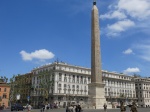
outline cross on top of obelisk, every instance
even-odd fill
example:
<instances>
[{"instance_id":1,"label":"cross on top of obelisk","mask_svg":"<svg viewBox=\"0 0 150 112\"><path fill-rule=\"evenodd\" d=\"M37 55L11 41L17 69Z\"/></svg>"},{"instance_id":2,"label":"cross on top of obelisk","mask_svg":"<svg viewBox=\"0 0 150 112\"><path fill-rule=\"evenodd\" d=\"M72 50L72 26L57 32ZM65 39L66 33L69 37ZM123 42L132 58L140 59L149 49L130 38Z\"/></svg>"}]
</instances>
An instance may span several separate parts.
<instances>
[{"instance_id":1,"label":"cross on top of obelisk","mask_svg":"<svg viewBox=\"0 0 150 112\"><path fill-rule=\"evenodd\" d=\"M93 3L93 5L96 5L96 0L94 0Z\"/></svg>"}]
</instances>

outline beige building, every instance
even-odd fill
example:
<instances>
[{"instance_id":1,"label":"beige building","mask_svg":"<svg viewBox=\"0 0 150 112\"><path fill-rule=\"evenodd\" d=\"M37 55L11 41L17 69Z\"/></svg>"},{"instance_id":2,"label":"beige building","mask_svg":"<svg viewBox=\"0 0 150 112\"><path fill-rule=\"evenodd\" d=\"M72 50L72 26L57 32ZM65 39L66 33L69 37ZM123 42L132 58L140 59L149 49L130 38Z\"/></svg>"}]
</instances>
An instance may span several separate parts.
<instances>
[{"instance_id":1,"label":"beige building","mask_svg":"<svg viewBox=\"0 0 150 112\"><path fill-rule=\"evenodd\" d=\"M126 105L130 104L132 101L137 99L136 97L136 93L135 86L134 77L132 76L127 75L113 72L103 71L103 83L105 83L105 94L106 100L110 103L111 103L115 106L120 105L120 101L124 101Z\"/></svg>"},{"instance_id":2,"label":"beige building","mask_svg":"<svg viewBox=\"0 0 150 112\"><path fill-rule=\"evenodd\" d=\"M137 101L139 106L142 107L150 107L150 78L146 78L139 77L135 78L135 82L136 92Z\"/></svg>"},{"instance_id":3,"label":"beige building","mask_svg":"<svg viewBox=\"0 0 150 112\"><path fill-rule=\"evenodd\" d=\"M3 79L0 79L0 107L3 106L5 107L3 108L7 108L9 103L9 98L10 88L8 84L3 81Z\"/></svg>"},{"instance_id":4,"label":"beige building","mask_svg":"<svg viewBox=\"0 0 150 112\"><path fill-rule=\"evenodd\" d=\"M49 97L48 101L57 103L61 106L66 106L68 102L69 103L75 104L79 103L80 104L84 107L88 102L88 96L89 98L88 90L89 92L88 84L91 83L91 69L83 67L72 65L62 62L53 62L55 63L45 65L34 69L34 70L31 71L33 72L32 85L36 88L40 88L40 80L42 80L38 78L38 75L43 71L53 71L49 80L53 80L53 87L49 89ZM102 71L103 77L103 83L105 83L105 88L104 86L105 92L105 97L108 103L112 103L115 106L119 105L121 100L123 100L128 104L132 102L130 101L136 100L135 83L133 79L135 77L123 74L105 71ZM32 94L34 106L36 106L40 104L42 96L43 96L42 91L33 91Z\"/></svg>"},{"instance_id":5,"label":"beige building","mask_svg":"<svg viewBox=\"0 0 150 112\"><path fill-rule=\"evenodd\" d=\"M31 102L30 94L32 90L31 87L32 87L31 83L33 74L31 73L27 73L25 74L16 76L15 78L15 82L14 93L12 95L15 99L16 101L16 95L19 94L20 94L20 102L24 105L25 105Z\"/></svg>"}]
</instances>

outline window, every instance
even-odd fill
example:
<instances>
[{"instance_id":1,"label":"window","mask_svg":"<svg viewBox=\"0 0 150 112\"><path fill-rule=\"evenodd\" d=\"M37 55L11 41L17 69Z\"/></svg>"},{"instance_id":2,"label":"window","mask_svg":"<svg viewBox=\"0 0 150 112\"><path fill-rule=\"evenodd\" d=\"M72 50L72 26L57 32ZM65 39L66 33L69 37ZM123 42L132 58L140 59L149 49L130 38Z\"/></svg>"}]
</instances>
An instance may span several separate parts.
<instances>
[{"instance_id":1,"label":"window","mask_svg":"<svg viewBox=\"0 0 150 112\"><path fill-rule=\"evenodd\" d=\"M65 73L64 82L67 82L67 78Z\"/></svg>"},{"instance_id":2,"label":"window","mask_svg":"<svg viewBox=\"0 0 150 112\"><path fill-rule=\"evenodd\" d=\"M72 85L73 90L75 87L75 85Z\"/></svg>"},{"instance_id":3,"label":"window","mask_svg":"<svg viewBox=\"0 0 150 112\"><path fill-rule=\"evenodd\" d=\"M59 73L59 81L62 81L62 73Z\"/></svg>"},{"instance_id":4,"label":"window","mask_svg":"<svg viewBox=\"0 0 150 112\"><path fill-rule=\"evenodd\" d=\"M52 74L52 80L54 80L54 74Z\"/></svg>"},{"instance_id":5,"label":"window","mask_svg":"<svg viewBox=\"0 0 150 112\"><path fill-rule=\"evenodd\" d=\"M88 77L88 81L90 84L90 77Z\"/></svg>"},{"instance_id":6,"label":"window","mask_svg":"<svg viewBox=\"0 0 150 112\"><path fill-rule=\"evenodd\" d=\"M71 75L69 75L69 82L71 82Z\"/></svg>"},{"instance_id":7,"label":"window","mask_svg":"<svg viewBox=\"0 0 150 112\"><path fill-rule=\"evenodd\" d=\"M84 79L84 84L87 84L86 77Z\"/></svg>"},{"instance_id":8,"label":"window","mask_svg":"<svg viewBox=\"0 0 150 112\"><path fill-rule=\"evenodd\" d=\"M6 92L6 88L4 88L4 92Z\"/></svg>"},{"instance_id":9,"label":"window","mask_svg":"<svg viewBox=\"0 0 150 112\"><path fill-rule=\"evenodd\" d=\"M73 77L72 82L75 83L75 75L73 75Z\"/></svg>"},{"instance_id":10,"label":"window","mask_svg":"<svg viewBox=\"0 0 150 112\"><path fill-rule=\"evenodd\" d=\"M5 94L3 94L3 98L7 98L7 95Z\"/></svg>"},{"instance_id":11,"label":"window","mask_svg":"<svg viewBox=\"0 0 150 112\"><path fill-rule=\"evenodd\" d=\"M83 77L81 75L80 83L83 84Z\"/></svg>"},{"instance_id":12,"label":"window","mask_svg":"<svg viewBox=\"0 0 150 112\"><path fill-rule=\"evenodd\" d=\"M1 87L0 90L1 92Z\"/></svg>"},{"instance_id":13,"label":"window","mask_svg":"<svg viewBox=\"0 0 150 112\"><path fill-rule=\"evenodd\" d=\"M77 83L79 83L79 76L77 76Z\"/></svg>"},{"instance_id":14,"label":"window","mask_svg":"<svg viewBox=\"0 0 150 112\"><path fill-rule=\"evenodd\" d=\"M61 88L61 84L59 84L59 88Z\"/></svg>"},{"instance_id":15,"label":"window","mask_svg":"<svg viewBox=\"0 0 150 112\"><path fill-rule=\"evenodd\" d=\"M53 70L55 70L56 69L54 65Z\"/></svg>"},{"instance_id":16,"label":"window","mask_svg":"<svg viewBox=\"0 0 150 112\"><path fill-rule=\"evenodd\" d=\"M68 89L70 89L70 85L68 85Z\"/></svg>"}]
</instances>

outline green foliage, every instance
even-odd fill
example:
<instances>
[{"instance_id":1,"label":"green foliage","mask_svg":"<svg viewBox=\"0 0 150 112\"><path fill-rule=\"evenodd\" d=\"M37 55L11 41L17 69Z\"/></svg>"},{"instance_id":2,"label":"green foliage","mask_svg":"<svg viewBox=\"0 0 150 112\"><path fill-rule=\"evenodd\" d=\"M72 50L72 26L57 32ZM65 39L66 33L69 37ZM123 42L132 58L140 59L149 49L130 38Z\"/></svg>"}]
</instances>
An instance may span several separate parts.
<instances>
[{"instance_id":1,"label":"green foliage","mask_svg":"<svg viewBox=\"0 0 150 112\"><path fill-rule=\"evenodd\" d=\"M40 79L40 81L39 88L34 88L35 90L39 90L43 93L41 94L45 97L43 98L48 99L49 93L50 88L52 90L53 89L54 81L52 78L53 72L54 71L42 71L44 72L40 72L38 75L38 79ZM46 100L44 100L46 101L48 100Z\"/></svg>"},{"instance_id":2,"label":"green foliage","mask_svg":"<svg viewBox=\"0 0 150 112\"><path fill-rule=\"evenodd\" d=\"M0 76L1 82L3 82L7 83L8 82L8 78L5 76Z\"/></svg>"}]
</instances>

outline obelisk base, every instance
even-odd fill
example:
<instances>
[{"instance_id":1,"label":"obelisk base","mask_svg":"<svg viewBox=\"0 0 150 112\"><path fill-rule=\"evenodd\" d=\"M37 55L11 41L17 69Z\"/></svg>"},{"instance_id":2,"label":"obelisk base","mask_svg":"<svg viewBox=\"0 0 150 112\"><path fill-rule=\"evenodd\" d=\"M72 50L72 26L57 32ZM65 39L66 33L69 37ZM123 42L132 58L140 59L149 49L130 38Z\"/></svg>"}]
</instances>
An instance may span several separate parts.
<instances>
[{"instance_id":1,"label":"obelisk base","mask_svg":"<svg viewBox=\"0 0 150 112\"><path fill-rule=\"evenodd\" d=\"M107 104L106 98L103 96L105 96L104 92L104 88L105 84L101 83L90 83L89 85L88 83L89 89L89 95L88 104L88 108L95 109L100 109L105 108L103 106L105 102Z\"/></svg>"}]
</instances>

